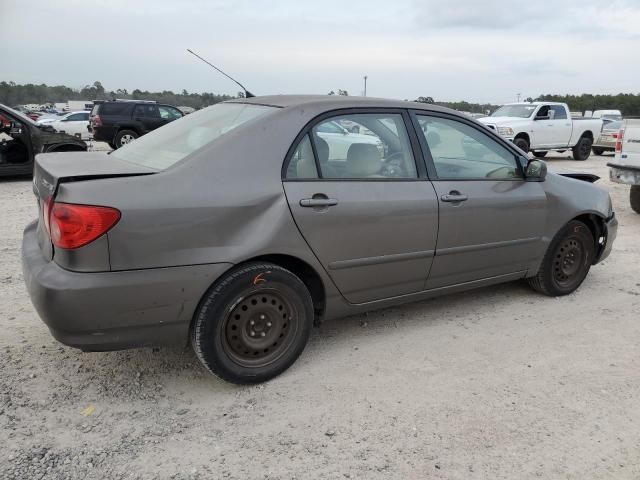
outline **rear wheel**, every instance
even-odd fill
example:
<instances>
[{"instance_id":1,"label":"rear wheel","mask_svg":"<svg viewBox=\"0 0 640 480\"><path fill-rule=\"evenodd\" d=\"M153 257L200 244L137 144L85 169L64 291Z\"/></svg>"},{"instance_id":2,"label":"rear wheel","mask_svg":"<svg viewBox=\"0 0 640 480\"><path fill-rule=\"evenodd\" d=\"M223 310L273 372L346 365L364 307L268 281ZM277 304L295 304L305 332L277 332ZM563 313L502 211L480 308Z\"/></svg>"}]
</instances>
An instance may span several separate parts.
<instances>
[{"instance_id":1,"label":"rear wheel","mask_svg":"<svg viewBox=\"0 0 640 480\"><path fill-rule=\"evenodd\" d=\"M601 155L603 154L605 150L603 148L597 147L592 147L592 151L594 155Z\"/></svg>"},{"instance_id":2,"label":"rear wheel","mask_svg":"<svg viewBox=\"0 0 640 480\"><path fill-rule=\"evenodd\" d=\"M583 161L588 159L590 155L593 140L587 137L581 137L577 144L572 149L574 159L576 160Z\"/></svg>"},{"instance_id":3,"label":"rear wheel","mask_svg":"<svg viewBox=\"0 0 640 480\"><path fill-rule=\"evenodd\" d=\"M258 383L271 379L284 371L298 358L308 341L313 321L313 306L310 294L303 282L293 273L274 264L254 262L229 273L206 295L195 317L191 338L193 347L199 359L209 371L227 381L240 384Z\"/></svg>"},{"instance_id":4,"label":"rear wheel","mask_svg":"<svg viewBox=\"0 0 640 480\"><path fill-rule=\"evenodd\" d=\"M548 151L536 151L538 152L534 152L534 156L538 158L543 158L547 155Z\"/></svg>"},{"instance_id":5,"label":"rear wheel","mask_svg":"<svg viewBox=\"0 0 640 480\"><path fill-rule=\"evenodd\" d=\"M630 201L631 207L636 213L640 214L640 185L633 185L631 186L630 195Z\"/></svg>"},{"instance_id":6,"label":"rear wheel","mask_svg":"<svg viewBox=\"0 0 640 480\"><path fill-rule=\"evenodd\" d=\"M519 137L520 138L516 138L513 142L516 146L525 152L529 152L529 143L525 138Z\"/></svg>"},{"instance_id":7,"label":"rear wheel","mask_svg":"<svg viewBox=\"0 0 640 480\"><path fill-rule=\"evenodd\" d=\"M560 296L569 294L576 290L586 278L593 260L595 252L595 243L592 233L584 223L575 220L570 222L558 232L552 241L546 253L539 271L536 276L528 279L530 285L538 292L551 296Z\"/></svg>"},{"instance_id":8,"label":"rear wheel","mask_svg":"<svg viewBox=\"0 0 640 480\"><path fill-rule=\"evenodd\" d=\"M129 130L120 130L117 134L114 140L115 148L119 148L137 139L139 135L135 131Z\"/></svg>"}]
</instances>

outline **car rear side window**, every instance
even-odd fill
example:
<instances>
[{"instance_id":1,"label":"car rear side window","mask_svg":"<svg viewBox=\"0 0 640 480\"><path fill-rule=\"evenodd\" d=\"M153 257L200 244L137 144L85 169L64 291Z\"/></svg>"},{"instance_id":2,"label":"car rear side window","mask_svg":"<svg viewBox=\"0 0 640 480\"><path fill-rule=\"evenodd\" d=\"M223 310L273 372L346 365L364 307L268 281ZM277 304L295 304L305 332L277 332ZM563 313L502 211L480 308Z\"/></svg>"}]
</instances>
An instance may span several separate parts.
<instances>
[{"instance_id":1,"label":"car rear side window","mask_svg":"<svg viewBox=\"0 0 640 480\"><path fill-rule=\"evenodd\" d=\"M114 115L112 116L121 115L126 115L129 110L132 106L131 104L123 102L115 102L111 103L106 103L95 105L98 109L97 113L101 115Z\"/></svg>"},{"instance_id":2,"label":"car rear side window","mask_svg":"<svg viewBox=\"0 0 640 480\"><path fill-rule=\"evenodd\" d=\"M418 177L411 146L402 115L394 113L362 113L336 116L320 121L311 130L315 150L311 150L311 137L305 136L296 149L287 168L287 179L321 178L331 180L392 179L414 179ZM316 165L320 167L320 172L316 172Z\"/></svg>"},{"instance_id":3,"label":"car rear side window","mask_svg":"<svg viewBox=\"0 0 640 480\"><path fill-rule=\"evenodd\" d=\"M439 180L511 180L522 179L522 173L517 164L515 154L486 134L467 124L462 122L444 118L418 115L418 122L422 133L429 149L437 175Z\"/></svg>"},{"instance_id":4,"label":"car rear side window","mask_svg":"<svg viewBox=\"0 0 640 480\"><path fill-rule=\"evenodd\" d=\"M114 151L110 154L115 158L154 169L163 170L173 165L222 136L245 123L277 110L277 107L238 103L221 103L204 109L167 124Z\"/></svg>"}]
</instances>

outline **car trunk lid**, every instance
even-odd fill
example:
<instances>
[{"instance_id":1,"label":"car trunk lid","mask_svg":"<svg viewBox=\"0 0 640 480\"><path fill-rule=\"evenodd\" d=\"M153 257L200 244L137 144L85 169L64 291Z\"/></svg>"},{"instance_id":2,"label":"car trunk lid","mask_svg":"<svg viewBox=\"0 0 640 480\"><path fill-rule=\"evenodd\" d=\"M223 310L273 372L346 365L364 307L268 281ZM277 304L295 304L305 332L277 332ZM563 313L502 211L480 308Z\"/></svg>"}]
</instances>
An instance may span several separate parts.
<instances>
[{"instance_id":1,"label":"car trunk lid","mask_svg":"<svg viewBox=\"0 0 640 480\"><path fill-rule=\"evenodd\" d=\"M33 190L38 203L39 218L37 232L38 242L45 258L49 260L53 258L54 252L47 225L49 207L55 199L60 183L119 177L125 177L154 174L158 171L146 167L115 159L105 152L61 152L37 155L34 167L33 182Z\"/></svg>"}]
</instances>

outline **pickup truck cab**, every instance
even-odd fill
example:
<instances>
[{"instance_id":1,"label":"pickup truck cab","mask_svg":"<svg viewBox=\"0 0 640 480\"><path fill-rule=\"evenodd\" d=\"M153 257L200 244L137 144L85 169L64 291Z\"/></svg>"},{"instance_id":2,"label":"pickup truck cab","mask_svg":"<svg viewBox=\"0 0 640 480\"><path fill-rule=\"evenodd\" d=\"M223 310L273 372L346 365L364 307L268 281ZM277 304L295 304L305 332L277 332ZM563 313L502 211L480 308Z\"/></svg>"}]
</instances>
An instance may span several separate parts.
<instances>
[{"instance_id":1,"label":"pickup truck cab","mask_svg":"<svg viewBox=\"0 0 640 480\"><path fill-rule=\"evenodd\" d=\"M610 168L610 180L617 183L626 184L631 185L630 194L630 203L632 208L636 213L640 214L640 119L627 119L624 123L623 128L618 132L615 148L615 159L611 162L607 164Z\"/></svg>"},{"instance_id":2,"label":"pickup truck cab","mask_svg":"<svg viewBox=\"0 0 640 480\"><path fill-rule=\"evenodd\" d=\"M479 121L509 140L525 152L532 151L536 157L544 157L550 149L562 152L571 149L575 160L585 160L589 157L594 139L598 137L602 127L602 119L572 119L568 107L565 103L545 102L533 102L531 103L515 103L503 105L489 117L482 118Z\"/></svg>"}]
</instances>

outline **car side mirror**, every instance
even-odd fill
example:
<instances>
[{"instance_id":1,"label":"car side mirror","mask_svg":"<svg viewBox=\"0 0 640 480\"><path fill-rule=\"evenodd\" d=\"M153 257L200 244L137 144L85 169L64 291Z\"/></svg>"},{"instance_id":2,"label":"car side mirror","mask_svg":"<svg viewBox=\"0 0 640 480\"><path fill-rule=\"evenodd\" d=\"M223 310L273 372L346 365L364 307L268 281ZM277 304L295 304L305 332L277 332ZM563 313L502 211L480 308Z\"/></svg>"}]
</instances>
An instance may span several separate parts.
<instances>
[{"instance_id":1,"label":"car side mirror","mask_svg":"<svg viewBox=\"0 0 640 480\"><path fill-rule=\"evenodd\" d=\"M529 161L525 170L525 177L527 181L540 182L544 181L546 177L547 173L547 166L545 162L537 159L533 159Z\"/></svg>"}]
</instances>

